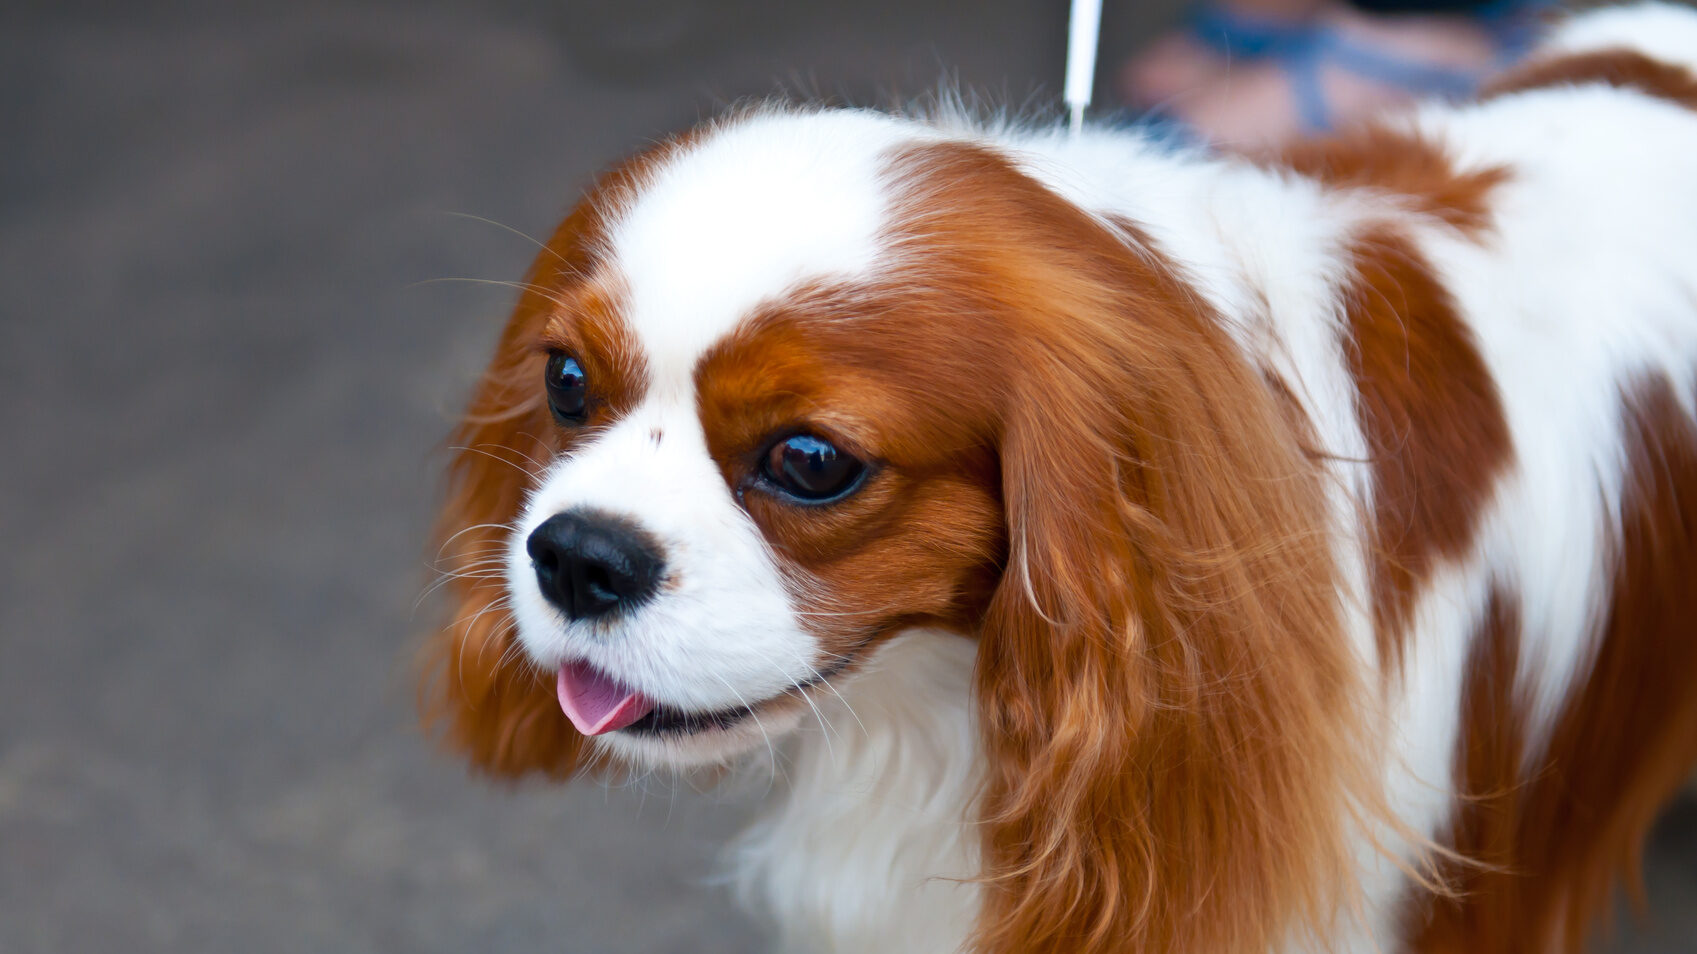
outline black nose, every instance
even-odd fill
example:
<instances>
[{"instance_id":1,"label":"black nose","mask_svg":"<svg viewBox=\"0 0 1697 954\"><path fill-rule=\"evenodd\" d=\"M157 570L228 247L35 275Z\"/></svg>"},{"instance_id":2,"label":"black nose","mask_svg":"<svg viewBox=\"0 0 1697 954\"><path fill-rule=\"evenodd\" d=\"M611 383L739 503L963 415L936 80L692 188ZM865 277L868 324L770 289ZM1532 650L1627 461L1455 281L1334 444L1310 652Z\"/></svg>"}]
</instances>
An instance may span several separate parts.
<instances>
[{"instance_id":1,"label":"black nose","mask_svg":"<svg viewBox=\"0 0 1697 954\"><path fill-rule=\"evenodd\" d=\"M618 609L629 609L650 598L656 591L663 564L656 545L637 527L613 515L583 510L574 510L552 516L533 531L526 543L542 594L573 621L601 616Z\"/></svg>"}]
</instances>

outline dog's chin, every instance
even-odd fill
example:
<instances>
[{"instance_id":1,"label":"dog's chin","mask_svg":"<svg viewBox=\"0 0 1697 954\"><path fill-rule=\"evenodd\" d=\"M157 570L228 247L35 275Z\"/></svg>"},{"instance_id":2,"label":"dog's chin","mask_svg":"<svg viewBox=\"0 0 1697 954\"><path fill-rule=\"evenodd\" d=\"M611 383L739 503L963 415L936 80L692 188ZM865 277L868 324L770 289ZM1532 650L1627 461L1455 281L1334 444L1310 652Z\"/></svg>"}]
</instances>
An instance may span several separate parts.
<instances>
[{"instance_id":1,"label":"dog's chin","mask_svg":"<svg viewBox=\"0 0 1697 954\"><path fill-rule=\"evenodd\" d=\"M646 718L629 727L594 737L593 743L615 758L640 769L667 768L682 769L729 766L758 751L764 759L774 745L797 729L808 703L793 692L758 704L754 708L718 713L691 715L656 710L657 718Z\"/></svg>"}]
</instances>

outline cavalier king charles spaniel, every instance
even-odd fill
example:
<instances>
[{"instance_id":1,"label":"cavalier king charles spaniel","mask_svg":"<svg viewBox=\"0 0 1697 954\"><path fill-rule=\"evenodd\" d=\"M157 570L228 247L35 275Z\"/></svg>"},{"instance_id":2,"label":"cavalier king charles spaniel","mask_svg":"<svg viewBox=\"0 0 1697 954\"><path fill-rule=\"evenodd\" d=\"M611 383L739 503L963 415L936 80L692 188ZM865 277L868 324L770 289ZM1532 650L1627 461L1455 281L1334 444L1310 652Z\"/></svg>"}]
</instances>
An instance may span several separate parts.
<instances>
[{"instance_id":1,"label":"cavalier king charles spaniel","mask_svg":"<svg viewBox=\"0 0 1697 954\"><path fill-rule=\"evenodd\" d=\"M1623 878L1632 883L1645 832L1697 759L1697 12L1650 4L1580 16L1472 104L1428 107L1274 155L1226 158L1173 148L1128 131L1015 128L851 110L753 108L658 145L604 175L545 245L460 426L443 529L455 610L427 651L426 715L445 743L494 776L769 764L777 773L772 805L730 853L737 884L800 951L1207 954L1575 951Z\"/></svg>"}]
</instances>

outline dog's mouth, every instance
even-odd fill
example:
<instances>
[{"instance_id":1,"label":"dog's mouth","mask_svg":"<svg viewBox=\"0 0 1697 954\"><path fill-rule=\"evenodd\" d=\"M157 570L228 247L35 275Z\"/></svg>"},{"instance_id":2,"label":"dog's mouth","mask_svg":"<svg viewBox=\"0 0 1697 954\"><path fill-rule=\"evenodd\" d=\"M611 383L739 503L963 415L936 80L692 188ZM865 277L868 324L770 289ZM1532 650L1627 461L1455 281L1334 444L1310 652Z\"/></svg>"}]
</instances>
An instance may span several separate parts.
<instances>
[{"instance_id":1,"label":"dog's mouth","mask_svg":"<svg viewBox=\"0 0 1697 954\"><path fill-rule=\"evenodd\" d=\"M847 669L857 654L845 654L808 678L774 695L749 704L715 710L690 710L664 705L623 684L583 660L562 664L557 676L557 693L562 710L582 734L592 736L619 731L648 736L700 734L716 730L727 730L769 708L797 697Z\"/></svg>"},{"instance_id":2,"label":"dog's mouth","mask_svg":"<svg viewBox=\"0 0 1697 954\"><path fill-rule=\"evenodd\" d=\"M799 687L753 705L710 711L693 711L657 706L641 718L625 727L625 731L638 735L658 735L667 734L692 735L714 730L726 730L754 715L757 710L804 687Z\"/></svg>"}]
</instances>

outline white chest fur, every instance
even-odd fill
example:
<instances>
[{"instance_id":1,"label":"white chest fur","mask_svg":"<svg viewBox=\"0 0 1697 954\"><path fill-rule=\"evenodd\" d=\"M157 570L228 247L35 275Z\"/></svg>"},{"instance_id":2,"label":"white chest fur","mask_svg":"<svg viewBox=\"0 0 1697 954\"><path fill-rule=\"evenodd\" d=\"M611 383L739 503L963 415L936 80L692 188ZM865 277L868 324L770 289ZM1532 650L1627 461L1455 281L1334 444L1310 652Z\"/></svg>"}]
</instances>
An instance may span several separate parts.
<instances>
[{"instance_id":1,"label":"white chest fur","mask_svg":"<svg viewBox=\"0 0 1697 954\"><path fill-rule=\"evenodd\" d=\"M958 635L915 631L886 644L855 679L816 698L819 718L789 748L790 761L781 767L769 813L732 844L728 861L743 902L777 919L786 951L936 954L957 950L969 930L979 901L976 887L963 881L976 871L977 847L967 828L979 782L980 759L971 713L970 680L976 644Z\"/></svg>"}]
</instances>

